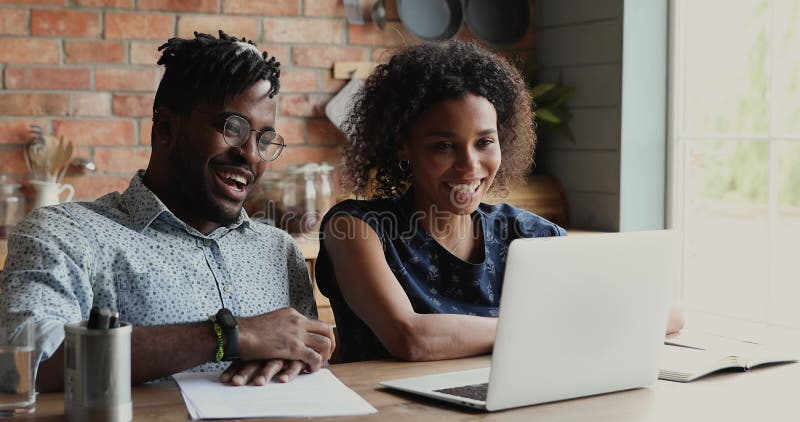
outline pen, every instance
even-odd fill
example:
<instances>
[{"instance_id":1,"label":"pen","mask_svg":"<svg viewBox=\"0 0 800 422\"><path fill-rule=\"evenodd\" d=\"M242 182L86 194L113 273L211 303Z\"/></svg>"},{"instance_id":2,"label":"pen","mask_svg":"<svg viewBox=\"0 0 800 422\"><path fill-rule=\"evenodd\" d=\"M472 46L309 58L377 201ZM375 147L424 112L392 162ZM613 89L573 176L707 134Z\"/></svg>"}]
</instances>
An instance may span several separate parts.
<instances>
[{"instance_id":1,"label":"pen","mask_svg":"<svg viewBox=\"0 0 800 422\"><path fill-rule=\"evenodd\" d=\"M119 312L117 311L112 311L111 318L110 316L109 324L108 328L111 329L119 328Z\"/></svg>"},{"instance_id":2,"label":"pen","mask_svg":"<svg viewBox=\"0 0 800 422\"><path fill-rule=\"evenodd\" d=\"M104 330L109 328L110 320L112 315L110 309L106 308L100 308L97 329L101 329Z\"/></svg>"},{"instance_id":3,"label":"pen","mask_svg":"<svg viewBox=\"0 0 800 422\"><path fill-rule=\"evenodd\" d=\"M99 307L95 306L93 306L90 311L90 315L87 324L87 329L98 329L99 327L98 322L99 324L99 315L100 311Z\"/></svg>"}]
</instances>

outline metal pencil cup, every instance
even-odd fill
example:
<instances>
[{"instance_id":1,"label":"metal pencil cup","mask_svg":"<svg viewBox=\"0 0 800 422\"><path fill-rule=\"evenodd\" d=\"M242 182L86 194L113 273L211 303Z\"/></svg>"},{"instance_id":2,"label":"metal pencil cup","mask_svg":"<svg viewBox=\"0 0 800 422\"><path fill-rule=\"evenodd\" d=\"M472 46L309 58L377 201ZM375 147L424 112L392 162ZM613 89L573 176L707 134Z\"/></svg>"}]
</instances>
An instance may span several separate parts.
<instances>
[{"instance_id":1,"label":"metal pencil cup","mask_svg":"<svg viewBox=\"0 0 800 422\"><path fill-rule=\"evenodd\" d=\"M132 420L131 381L131 337L132 327L130 323L120 321L120 328L106 329L86 329L87 320L75 323L65 324L65 369L64 373L65 401L65 412L68 421L91 421L128 422Z\"/></svg>"}]
</instances>

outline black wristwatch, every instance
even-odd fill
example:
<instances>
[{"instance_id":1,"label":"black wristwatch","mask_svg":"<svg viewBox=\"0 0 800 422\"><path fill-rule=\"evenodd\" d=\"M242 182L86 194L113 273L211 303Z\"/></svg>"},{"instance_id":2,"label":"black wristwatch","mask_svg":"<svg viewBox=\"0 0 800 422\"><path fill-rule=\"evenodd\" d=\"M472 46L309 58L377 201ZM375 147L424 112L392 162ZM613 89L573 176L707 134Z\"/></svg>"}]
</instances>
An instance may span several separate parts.
<instances>
[{"instance_id":1,"label":"black wristwatch","mask_svg":"<svg viewBox=\"0 0 800 422\"><path fill-rule=\"evenodd\" d=\"M238 323L230 310L226 308L221 308L215 316L215 320L221 328L225 339L224 353L220 361L231 361L239 358L238 341L238 333L239 335Z\"/></svg>"}]
</instances>

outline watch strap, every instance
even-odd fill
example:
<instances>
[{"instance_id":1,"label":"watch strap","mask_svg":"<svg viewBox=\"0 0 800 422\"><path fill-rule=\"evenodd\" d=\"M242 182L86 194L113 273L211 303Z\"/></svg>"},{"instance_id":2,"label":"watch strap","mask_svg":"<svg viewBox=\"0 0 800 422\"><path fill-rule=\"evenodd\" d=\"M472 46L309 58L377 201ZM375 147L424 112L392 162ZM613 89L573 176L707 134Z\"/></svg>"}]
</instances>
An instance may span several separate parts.
<instances>
[{"instance_id":1,"label":"watch strap","mask_svg":"<svg viewBox=\"0 0 800 422\"><path fill-rule=\"evenodd\" d=\"M237 322L231 311L225 308L221 308L215 316L215 321L220 327L224 336L224 340L223 354L220 360L223 361L231 361L239 358L238 337L239 331Z\"/></svg>"},{"instance_id":2,"label":"watch strap","mask_svg":"<svg viewBox=\"0 0 800 422\"><path fill-rule=\"evenodd\" d=\"M212 324L212 328L215 335L216 345L217 345L214 357L214 362L219 362L223 360L225 353L223 333L222 329L220 325L216 320L215 316L213 315L209 318Z\"/></svg>"}]
</instances>

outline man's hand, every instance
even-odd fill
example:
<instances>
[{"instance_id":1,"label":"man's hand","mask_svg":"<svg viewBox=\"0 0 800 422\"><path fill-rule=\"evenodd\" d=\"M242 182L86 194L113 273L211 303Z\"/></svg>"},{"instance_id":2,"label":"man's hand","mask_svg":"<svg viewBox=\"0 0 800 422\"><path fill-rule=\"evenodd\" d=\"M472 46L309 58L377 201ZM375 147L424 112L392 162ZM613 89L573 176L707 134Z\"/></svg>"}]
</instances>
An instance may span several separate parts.
<instances>
[{"instance_id":1,"label":"man's hand","mask_svg":"<svg viewBox=\"0 0 800 422\"><path fill-rule=\"evenodd\" d=\"M305 365L302 361L285 361L277 359L273 360L255 362L235 361L220 375L220 381L224 383L230 382L234 385L240 386L249 384L258 386L265 385L272 379L278 375L277 381L284 383L292 381L302 371Z\"/></svg>"},{"instance_id":2,"label":"man's hand","mask_svg":"<svg viewBox=\"0 0 800 422\"><path fill-rule=\"evenodd\" d=\"M265 370L271 371L278 365L270 361L285 360L290 362L286 365L294 371L295 365L301 365L292 378L304 368L311 372L319 370L325 361L329 359L335 347L335 340L332 327L325 323L307 318L292 308L284 308L262 315L244 318L237 318L239 326L239 354L242 361L252 361L253 368L247 367L255 374L259 365L266 361L261 369L262 375L267 376Z\"/></svg>"}]
</instances>

